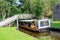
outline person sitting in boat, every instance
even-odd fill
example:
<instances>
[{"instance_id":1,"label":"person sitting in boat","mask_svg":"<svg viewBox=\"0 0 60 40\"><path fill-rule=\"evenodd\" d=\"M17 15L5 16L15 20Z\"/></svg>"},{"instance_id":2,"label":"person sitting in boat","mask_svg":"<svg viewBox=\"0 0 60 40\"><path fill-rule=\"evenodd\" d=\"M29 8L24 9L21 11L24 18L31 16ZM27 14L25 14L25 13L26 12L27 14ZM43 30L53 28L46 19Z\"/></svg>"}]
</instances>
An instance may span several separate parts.
<instances>
[{"instance_id":1,"label":"person sitting in boat","mask_svg":"<svg viewBox=\"0 0 60 40\"><path fill-rule=\"evenodd\" d=\"M35 26L34 21L31 25L31 28L35 28Z\"/></svg>"}]
</instances>

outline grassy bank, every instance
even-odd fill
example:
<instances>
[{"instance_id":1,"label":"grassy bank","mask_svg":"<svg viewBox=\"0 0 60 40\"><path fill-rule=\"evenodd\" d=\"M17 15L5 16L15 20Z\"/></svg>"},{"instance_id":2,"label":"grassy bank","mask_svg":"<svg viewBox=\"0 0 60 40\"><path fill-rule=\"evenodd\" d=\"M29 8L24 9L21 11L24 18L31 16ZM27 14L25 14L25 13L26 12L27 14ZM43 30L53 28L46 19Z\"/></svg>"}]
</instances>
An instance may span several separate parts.
<instances>
[{"instance_id":1,"label":"grassy bank","mask_svg":"<svg viewBox=\"0 0 60 40\"><path fill-rule=\"evenodd\" d=\"M0 40L36 40L38 39L34 38L33 37L21 32L15 29L17 28L13 27L3 27L1 28L0 29Z\"/></svg>"},{"instance_id":2,"label":"grassy bank","mask_svg":"<svg viewBox=\"0 0 60 40\"><path fill-rule=\"evenodd\" d=\"M56 28L60 28L60 21L54 21L51 23L51 27Z\"/></svg>"},{"instance_id":3,"label":"grassy bank","mask_svg":"<svg viewBox=\"0 0 60 40\"><path fill-rule=\"evenodd\" d=\"M0 40L53 40L51 38L47 38L43 36L39 37L38 39L28 35L29 34L26 34L20 31L16 30L16 27L3 27L1 28L0 29Z\"/></svg>"}]
</instances>

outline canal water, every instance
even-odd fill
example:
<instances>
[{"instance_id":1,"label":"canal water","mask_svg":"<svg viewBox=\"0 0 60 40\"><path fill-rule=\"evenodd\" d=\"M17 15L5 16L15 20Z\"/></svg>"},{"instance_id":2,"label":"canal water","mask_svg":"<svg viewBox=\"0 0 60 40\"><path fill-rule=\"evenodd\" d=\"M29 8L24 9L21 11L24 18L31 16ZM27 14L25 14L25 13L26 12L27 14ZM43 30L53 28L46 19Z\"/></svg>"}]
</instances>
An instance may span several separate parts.
<instances>
[{"instance_id":1,"label":"canal water","mask_svg":"<svg viewBox=\"0 0 60 40\"><path fill-rule=\"evenodd\" d=\"M20 28L19 31L21 31L31 36L39 39L40 40L60 40L60 32L52 32L54 31L46 32L48 31L44 32L40 32L42 33L30 31L25 29Z\"/></svg>"}]
</instances>

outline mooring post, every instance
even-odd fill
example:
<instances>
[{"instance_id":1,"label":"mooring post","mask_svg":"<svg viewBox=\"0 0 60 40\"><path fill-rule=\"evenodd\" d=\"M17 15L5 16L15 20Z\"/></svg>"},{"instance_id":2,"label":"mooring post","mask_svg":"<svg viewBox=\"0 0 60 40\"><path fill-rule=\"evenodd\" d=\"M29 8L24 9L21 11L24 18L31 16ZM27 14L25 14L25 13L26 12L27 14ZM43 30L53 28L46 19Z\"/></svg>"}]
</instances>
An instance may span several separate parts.
<instances>
[{"instance_id":1,"label":"mooring post","mask_svg":"<svg viewBox=\"0 0 60 40\"><path fill-rule=\"evenodd\" d=\"M19 27L18 18L17 21L17 30Z\"/></svg>"}]
</instances>

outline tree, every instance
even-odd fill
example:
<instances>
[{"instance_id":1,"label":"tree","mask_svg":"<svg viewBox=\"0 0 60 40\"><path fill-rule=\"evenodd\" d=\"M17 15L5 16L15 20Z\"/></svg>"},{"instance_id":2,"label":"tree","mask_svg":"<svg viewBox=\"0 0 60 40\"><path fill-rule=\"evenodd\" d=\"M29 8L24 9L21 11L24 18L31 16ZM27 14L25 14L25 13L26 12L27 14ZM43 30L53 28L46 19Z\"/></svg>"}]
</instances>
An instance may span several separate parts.
<instances>
[{"instance_id":1,"label":"tree","mask_svg":"<svg viewBox=\"0 0 60 40\"><path fill-rule=\"evenodd\" d=\"M20 9L21 8L18 8L16 1L17 0L1 0L0 3L0 17L2 14L2 18L4 21L4 19L12 16L21 12Z\"/></svg>"},{"instance_id":2,"label":"tree","mask_svg":"<svg viewBox=\"0 0 60 40\"><path fill-rule=\"evenodd\" d=\"M44 2L41 0L36 1L38 0L36 0L32 3L35 3L33 5L33 9L34 13L38 19L39 18L40 18L43 13L44 6Z\"/></svg>"},{"instance_id":3,"label":"tree","mask_svg":"<svg viewBox=\"0 0 60 40\"><path fill-rule=\"evenodd\" d=\"M53 10L54 6L60 1L58 0L51 0L50 2L51 10Z\"/></svg>"},{"instance_id":4,"label":"tree","mask_svg":"<svg viewBox=\"0 0 60 40\"><path fill-rule=\"evenodd\" d=\"M60 0L50 0L50 7L52 14L51 18L53 15L53 10L56 5L59 1Z\"/></svg>"},{"instance_id":5,"label":"tree","mask_svg":"<svg viewBox=\"0 0 60 40\"><path fill-rule=\"evenodd\" d=\"M31 15L31 13L35 15L36 17L34 18L40 18L40 16L43 10L44 4L42 0L37 0L39 1L35 0L23 0L22 3L23 3L21 7L22 14L23 13L30 13Z\"/></svg>"},{"instance_id":6,"label":"tree","mask_svg":"<svg viewBox=\"0 0 60 40\"><path fill-rule=\"evenodd\" d=\"M6 14L9 8L8 7L9 3L8 5L7 1L2 0L1 2L0 0L0 12L4 20L6 16Z\"/></svg>"},{"instance_id":7,"label":"tree","mask_svg":"<svg viewBox=\"0 0 60 40\"><path fill-rule=\"evenodd\" d=\"M10 9L11 13L10 11L10 16L11 16L21 13L20 7L17 6L21 4L16 3L19 1L17 0L10 0L7 2L9 2L11 7Z\"/></svg>"}]
</instances>

